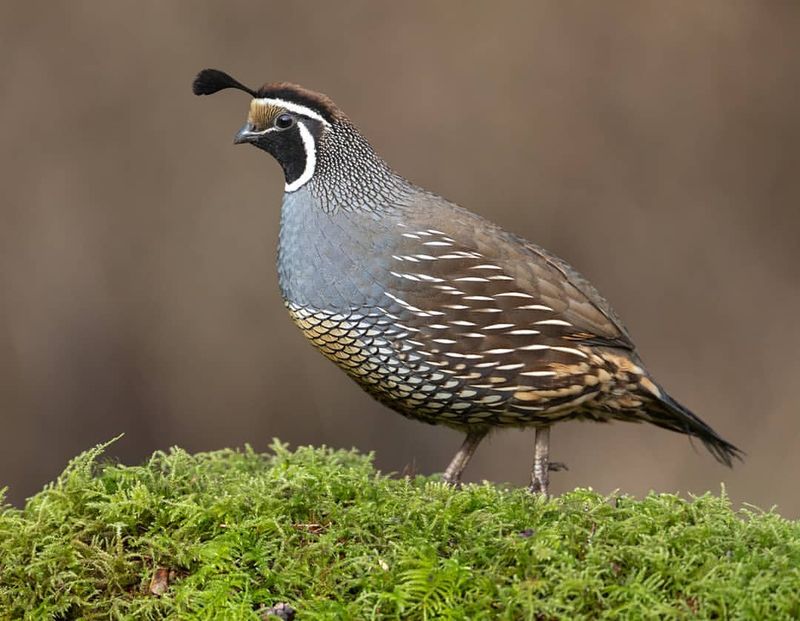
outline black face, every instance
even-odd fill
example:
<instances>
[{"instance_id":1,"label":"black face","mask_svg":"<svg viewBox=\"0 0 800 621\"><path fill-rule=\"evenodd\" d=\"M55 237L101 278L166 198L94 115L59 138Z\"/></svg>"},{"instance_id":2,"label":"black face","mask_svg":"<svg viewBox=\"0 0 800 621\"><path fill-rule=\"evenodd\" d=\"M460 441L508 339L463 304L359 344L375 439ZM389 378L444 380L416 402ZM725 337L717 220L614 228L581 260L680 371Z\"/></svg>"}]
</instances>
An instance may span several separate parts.
<instances>
[{"instance_id":1,"label":"black face","mask_svg":"<svg viewBox=\"0 0 800 621\"><path fill-rule=\"evenodd\" d=\"M271 118L271 126L260 129L249 122L237 135L235 142L240 143L247 142L272 155L282 167L287 185L291 184L300 178L306 170L309 158L308 149L315 150L323 127L319 121L299 114L288 112L282 112ZM304 141L303 134L307 131L308 138Z\"/></svg>"},{"instance_id":2,"label":"black face","mask_svg":"<svg viewBox=\"0 0 800 621\"><path fill-rule=\"evenodd\" d=\"M249 143L271 154L279 162L285 173L287 187L300 179L298 187L308 179L302 180L304 175L309 178L313 173L313 164L316 160L317 147L325 127L343 121L345 117L327 96L303 88L298 85L285 82L266 83L261 89L255 90L244 85L226 73L215 69L203 69L195 78L192 88L195 95L209 95L225 89L234 89L246 92L253 98L247 124L237 133L234 143ZM311 116L304 114L305 109Z\"/></svg>"}]
</instances>

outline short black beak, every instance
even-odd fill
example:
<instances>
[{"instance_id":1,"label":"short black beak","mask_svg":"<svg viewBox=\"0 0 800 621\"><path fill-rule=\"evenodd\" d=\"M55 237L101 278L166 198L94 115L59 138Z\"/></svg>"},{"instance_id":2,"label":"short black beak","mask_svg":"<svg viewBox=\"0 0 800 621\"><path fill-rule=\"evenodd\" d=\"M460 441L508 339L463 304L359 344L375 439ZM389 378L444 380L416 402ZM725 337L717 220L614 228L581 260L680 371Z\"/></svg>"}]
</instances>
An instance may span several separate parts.
<instances>
[{"instance_id":1,"label":"short black beak","mask_svg":"<svg viewBox=\"0 0 800 621\"><path fill-rule=\"evenodd\" d=\"M246 123L237 133L234 138L234 144L240 144L253 142L259 134L254 132L254 128L252 124Z\"/></svg>"}]
</instances>

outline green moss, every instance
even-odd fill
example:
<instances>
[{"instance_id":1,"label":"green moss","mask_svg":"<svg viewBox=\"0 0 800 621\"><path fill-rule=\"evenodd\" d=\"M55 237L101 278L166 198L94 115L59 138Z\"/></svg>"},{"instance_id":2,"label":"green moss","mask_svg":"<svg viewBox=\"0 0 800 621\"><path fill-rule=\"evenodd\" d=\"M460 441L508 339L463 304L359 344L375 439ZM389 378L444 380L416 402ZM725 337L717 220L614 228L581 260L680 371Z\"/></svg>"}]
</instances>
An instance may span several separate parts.
<instances>
[{"instance_id":1,"label":"green moss","mask_svg":"<svg viewBox=\"0 0 800 621\"><path fill-rule=\"evenodd\" d=\"M688 502L672 495L653 494L639 501L625 496L607 498L583 489L548 501L494 485L470 485L458 492L431 478L395 480L374 471L369 455L304 447L293 452L276 442L270 455L230 450L191 455L179 449L154 454L145 465L133 467L99 463L103 445L74 459L60 478L18 510L5 505L0 511L0 619L259 619L268 606L284 601L297 610L297 619L435 619L720 618L775 619L800 617L800 525L772 513L733 511L727 498L709 494Z\"/></svg>"}]
</instances>

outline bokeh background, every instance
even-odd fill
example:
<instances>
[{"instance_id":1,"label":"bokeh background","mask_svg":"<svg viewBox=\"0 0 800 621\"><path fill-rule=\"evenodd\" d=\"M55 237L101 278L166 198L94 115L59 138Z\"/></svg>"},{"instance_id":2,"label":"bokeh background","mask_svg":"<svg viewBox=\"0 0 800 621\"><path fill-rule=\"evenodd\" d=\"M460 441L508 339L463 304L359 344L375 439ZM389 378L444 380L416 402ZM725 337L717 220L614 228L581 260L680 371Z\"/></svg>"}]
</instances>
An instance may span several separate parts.
<instances>
[{"instance_id":1,"label":"bokeh background","mask_svg":"<svg viewBox=\"0 0 800 621\"><path fill-rule=\"evenodd\" d=\"M598 285L626 321L648 365L673 394L748 453L747 461L730 472L684 437L643 425L570 423L555 428L551 451L571 469L553 476L556 493L579 485L642 494L651 489L695 494L724 487L733 499L800 516L800 329L800 4L794 2L664 1L440 2L47 2L36 0L0 6L0 181L0 481L16 504L53 478L76 452L124 432L111 454L130 463L175 444L196 451L250 443L263 450L274 435L287 441L374 450L383 470L441 471L461 441L455 432L411 422L381 408L307 345L285 314L277 288L274 260L282 179L278 166L257 150L231 145L247 111L248 97L235 91L200 100L189 91L193 76L201 67L220 67L250 85L273 80L291 80L332 95L394 167L413 180L566 257ZM468 478L526 483L533 432L506 431L484 443L468 471Z\"/></svg>"}]
</instances>

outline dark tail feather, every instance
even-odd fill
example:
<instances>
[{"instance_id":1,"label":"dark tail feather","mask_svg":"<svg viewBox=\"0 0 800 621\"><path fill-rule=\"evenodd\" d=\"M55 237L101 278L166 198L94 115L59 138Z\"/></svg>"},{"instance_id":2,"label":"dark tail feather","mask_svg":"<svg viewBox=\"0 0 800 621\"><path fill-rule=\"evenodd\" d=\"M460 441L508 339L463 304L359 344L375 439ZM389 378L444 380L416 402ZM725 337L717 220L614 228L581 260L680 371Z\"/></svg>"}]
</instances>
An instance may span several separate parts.
<instances>
[{"instance_id":1,"label":"dark tail feather","mask_svg":"<svg viewBox=\"0 0 800 621\"><path fill-rule=\"evenodd\" d=\"M672 431L689 435L700 439L709 452L720 462L731 468L735 459L742 460L744 453L735 446L722 438L707 424L685 407L668 395L662 388L659 397L652 399L647 410L651 422L658 426Z\"/></svg>"}]
</instances>

